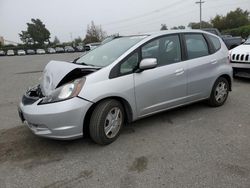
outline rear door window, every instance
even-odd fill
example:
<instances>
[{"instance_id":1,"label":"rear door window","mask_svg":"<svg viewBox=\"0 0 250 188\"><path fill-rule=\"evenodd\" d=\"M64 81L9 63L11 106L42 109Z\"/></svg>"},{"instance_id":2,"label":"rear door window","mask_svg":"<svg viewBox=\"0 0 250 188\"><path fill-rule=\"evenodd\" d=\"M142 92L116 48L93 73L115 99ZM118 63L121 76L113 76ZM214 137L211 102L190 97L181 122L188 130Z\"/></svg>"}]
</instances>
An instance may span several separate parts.
<instances>
[{"instance_id":1,"label":"rear door window","mask_svg":"<svg viewBox=\"0 0 250 188\"><path fill-rule=\"evenodd\" d=\"M185 34L185 40L187 51L188 59L192 59L201 57L209 55L209 50L208 45L205 39L202 34Z\"/></svg>"}]
</instances>

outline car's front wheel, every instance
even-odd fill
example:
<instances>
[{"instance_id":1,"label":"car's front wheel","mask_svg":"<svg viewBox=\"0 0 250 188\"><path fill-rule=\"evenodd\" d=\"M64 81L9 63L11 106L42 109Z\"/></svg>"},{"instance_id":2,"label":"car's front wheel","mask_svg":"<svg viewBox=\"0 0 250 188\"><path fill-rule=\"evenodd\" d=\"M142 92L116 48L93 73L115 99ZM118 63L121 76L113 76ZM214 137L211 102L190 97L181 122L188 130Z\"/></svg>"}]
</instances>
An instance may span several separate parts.
<instances>
[{"instance_id":1,"label":"car's front wheel","mask_svg":"<svg viewBox=\"0 0 250 188\"><path fill-rule=\"evenodd\" d=\"M124 110L122 105L119 101L111 99L109 100L105 100L99 103L95 108L92 114L89 125L90 135L93 141L97 143L102 145L106 145L111 143L116 140L119 135L124 123L124 115L125 117Z\"/></svg>"},{"instance_id":2,"label":"car's front wheel","mask_svg":"<svg viewBox=\"0 0 250 188\"><path fill-rule=\"evenodd\" d=\"M223 105L227 99L229 91L229 84L226 78L221 77L217 79L213 87L210 97L208 101L210 105L214 107L218 107Z\"/></svg>"}]
</instances>

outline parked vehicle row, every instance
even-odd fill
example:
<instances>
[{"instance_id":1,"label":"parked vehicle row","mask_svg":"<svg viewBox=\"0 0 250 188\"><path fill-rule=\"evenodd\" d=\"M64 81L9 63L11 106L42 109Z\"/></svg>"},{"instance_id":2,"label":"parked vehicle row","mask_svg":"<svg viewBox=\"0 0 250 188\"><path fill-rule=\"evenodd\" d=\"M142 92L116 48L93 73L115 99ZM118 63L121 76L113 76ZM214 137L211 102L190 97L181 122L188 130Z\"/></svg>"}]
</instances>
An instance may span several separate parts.
<instances>
[{"instance_id":1,"label":"parked vehicle row","mask_svg":"<svg viewBox=\"0 0 250 188\"><path fill-rule=\"evenodd\" d=\"M16 54L14 50L7 50L7 52L0 50L0 56L5 56L5 55L9 56L20 55L28 55L41 54L45 54L62 53L66 53L81 52L88 51L92 50L100 45L102 43L91 43L84 46L79 45L74 48L72 46L58 47L54 48L50 47L46 49L48 50L43 49L39 49L33 50L35 49L29 49L25 51L26 50L18 50L17 49Z\"/></svg>"}]
</instances>

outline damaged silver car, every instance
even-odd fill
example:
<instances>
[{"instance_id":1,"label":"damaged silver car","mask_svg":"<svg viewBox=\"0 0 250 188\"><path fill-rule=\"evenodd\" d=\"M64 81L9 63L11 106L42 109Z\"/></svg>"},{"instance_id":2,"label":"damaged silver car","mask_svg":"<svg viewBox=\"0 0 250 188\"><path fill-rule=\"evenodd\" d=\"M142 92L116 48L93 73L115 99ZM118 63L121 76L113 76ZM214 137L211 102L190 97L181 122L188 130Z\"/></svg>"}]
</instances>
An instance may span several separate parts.
<instances>
[{"instance_id":1,"label":"damaged silver car","mask_svg":"<svg viewBox=\"0 0 250 188\"><path fill-rule=\"evenodd\" d=\"M72 62L51 61L46 66L40 83L26 92L23 97L19 107L19 116L35 134L40 136L58 139L75 139L89 133L91 138L98 144L108 144L114 141L119 135L124 124L165 110L203 100L207 100L210 105L216 107L224 104L231 89L232 79L232 68L229 63L228 56L228 51L222 40L216 36L203 31L167 31L135 36L118 37L109 42L102 45Z\"/></svg>"}]
</instances>

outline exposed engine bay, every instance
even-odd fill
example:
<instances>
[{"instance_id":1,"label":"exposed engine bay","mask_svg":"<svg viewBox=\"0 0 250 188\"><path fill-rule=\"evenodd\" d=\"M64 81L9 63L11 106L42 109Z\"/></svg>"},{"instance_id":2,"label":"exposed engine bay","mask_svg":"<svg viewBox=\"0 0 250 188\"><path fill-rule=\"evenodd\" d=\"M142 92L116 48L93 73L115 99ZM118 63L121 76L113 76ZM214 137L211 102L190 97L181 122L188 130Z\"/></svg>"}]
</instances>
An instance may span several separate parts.
<instances>
[{"instance_id":1,"label":"exposed engine bay","mask_svg":"<svg viewBox=\"0 0 250 188\"><path fill-rule=\"evenodd\" d=\"M40 84L32 88L28 89L22 99L23 104L26 105L32 104L37 101L37 100L46 96L49 96L55 89L60 87L76 79L81 78L99 70L101 68L95 68L88 66L80 65L72 63L67 62L55 61L50 61L46 66L43 72L43 74L41 78Z\"/></svg>"}]
</instances>

